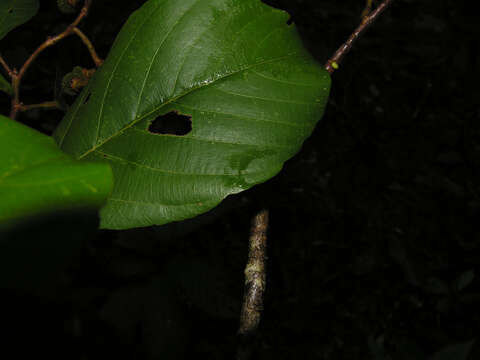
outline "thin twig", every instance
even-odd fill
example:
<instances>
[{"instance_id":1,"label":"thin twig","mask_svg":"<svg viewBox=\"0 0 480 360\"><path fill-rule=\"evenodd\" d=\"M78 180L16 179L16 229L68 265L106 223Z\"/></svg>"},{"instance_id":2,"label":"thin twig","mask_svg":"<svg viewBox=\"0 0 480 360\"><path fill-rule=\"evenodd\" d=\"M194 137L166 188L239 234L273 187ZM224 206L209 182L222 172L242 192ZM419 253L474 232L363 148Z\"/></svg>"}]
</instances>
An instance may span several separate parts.
<instances>
[{"instance_id":1,"label":"thin twig","mask_svg":"<svg viewBox=\"0 0 480 360\"><path fill-rule=\"evenodd\" d=\"M80 22L83 18L87 16L89 8L91 4L92 0L85 0L84 5L76 19L61 33L49 38L37 48L34 52L27 60L19 71L18 78L21 79L26 71L34 60L35 60L42 51L51 46L52 46L64 38L73 34L74 29Z\"/></svg>"},{"instance_id":2,"label":"thin twig","mask_svg":"<svg viewBox=\"0 0 480 360\"><path fill-rule=\"evenodd\" d=\"M101 66L103 64L103 60L99 57L95 50L94 46L90 40L81 30L74 26L73 30L76 35L80 38L85 45L89 51L92 59L94 61L95 65L97 68Z\"/></svg>"},{"instance_id":3,"label":"thin twig","mask_svg":"<svg viewBox=\"0 0 480 360\"><path fill-rule=\"evenodd\" d=\"M11 79L14 75L14 73L10 68L6 62L0 54L0 64L2 65L6 72L10 77Z\"/></svg>"},{"instance_id":4,"label":"thin twig","mask_svg":"<svg viewBox=\"0 0 480 360\"><path fill-rule=\"evenodd\" d=\"M20 70L16 75L12 77L12 86L14 94L12 101L12 107L10 115L11 119L15 119L17 112L20 110L19 91L21 81L25 73L30 66L37 57L42 52L47 48L55 44L66 37L71 36L74 32L74 28L79 24L81 20L87 16L92 0L85 0L84 4L78 15L74 21L61 33L49 38L40 45L30 56L23 65Z\"/></svg>"},{"instance_id":5,"label":"thin twig","mask_svg":"<svg viewBox=\"0 0 480 360\"><path fill-rule=\"evenodd\" d=\"M249 252L248 261L245 270L245 289L238 334L243 335L250 335L255 332L259 324L263 307L263 296L266 286L266 275L265 268L268 221L268 210L262 210L253 218L249 244Z\"/></svg>"},{"instance_id":6,"label":"thin twig","mask_svg":"<svg viewBox=\"0 0 480 360\"><path fill-rule=\"evenodd\" d=\"M361 23L350 36L346 42L340 46L331 58L327 62L325 65L326 70L331 74L337 69L339 64L344 56L350 51L354 43L360 36L370 25L374 23L379 16L394 0L385 0L371 13L364 18Z\"/></svg>"},{"instance_id":7,"label":"thin twig","mask_svg":"<svg viewBox=\"0 0 480 360\"><path fill-rule=\"evenodd\" d=\"M59 109L60 107L58 102L56 101L46 101L46 102L35 104L23 105L25 104L19 104L18 109L18 111L26 111L38 108L47 109Z\"/></svg>"}]
</instances>

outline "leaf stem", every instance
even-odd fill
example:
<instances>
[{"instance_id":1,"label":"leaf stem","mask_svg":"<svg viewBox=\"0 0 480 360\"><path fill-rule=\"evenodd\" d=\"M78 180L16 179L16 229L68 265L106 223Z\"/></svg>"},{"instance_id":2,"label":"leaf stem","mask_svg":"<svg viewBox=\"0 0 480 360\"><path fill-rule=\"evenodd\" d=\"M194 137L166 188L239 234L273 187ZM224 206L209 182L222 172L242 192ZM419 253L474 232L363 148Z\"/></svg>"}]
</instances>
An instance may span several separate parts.
<instances>
[{"instance_id":1,"label":"leaf stem","mask_svg":"<svg viewBox=\"0 0 480 360\"><path fill-rule=\"evenodd\" d=\"M365 30L377 20L381 13L389 7L394 0L385 0L379 5L378 5L374 11L370 13L364 13L364 16L360 24L350 36L345 43L340 46L334 54L327 62L325 65L325 69L331 74L337 69L339 64L343 58L351 49L354 43L361 35Z\"/></svg>"},{"instance_id":2,"label":"leaf stem","mask_svg":"<svg viewBox=\"0 0 480 360\"><path fill-rule=\"evenodd\" d=\"M27 70L40 53L44 51L48 47L52 46L58 42L74 33L74 29L87 15L92 2L92 0L85 0L83 6L75 20L69 25L67 27L63 32L52 37L48 37L29 57L18 72L18 75L14 70L12 78L12 86L14 94L12 101L12 106L10 116L14 120L21 107L19 99L19 94L20 84L23 77Z\"/></svg>"},{"instance_id":3,"label":"leaf stem","mask_svg":"<svg viewBox=\"0 0 480 360\"><path fill-rule=\"evenodd\" d=\"M73 31L79 38L80 38L87 48L90 53L91 57L94 62L96 67L98 68L99 67L103 64L103 60L99 57L95 50L94 46L90 40L79 28L75 27L74 26Z\"/></svg>"}]
</instances>

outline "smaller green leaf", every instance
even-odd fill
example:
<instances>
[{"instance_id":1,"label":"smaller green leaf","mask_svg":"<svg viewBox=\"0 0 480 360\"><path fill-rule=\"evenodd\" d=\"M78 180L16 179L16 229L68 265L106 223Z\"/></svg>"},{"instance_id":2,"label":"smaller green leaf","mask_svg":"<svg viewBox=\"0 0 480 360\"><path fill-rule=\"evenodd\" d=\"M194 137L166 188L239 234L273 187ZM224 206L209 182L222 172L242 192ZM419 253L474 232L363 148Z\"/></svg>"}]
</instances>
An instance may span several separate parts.
<instances>
[{"instance_id":1,"label":"smaller green leaf","mask_svg":"<svg viewBox=\"0 0 480 360\"><path fill-rule=\"evenodd\" d=\"M0 40L10 31L16 27L26 22L32 18L37 12L39 7L39 0L0 0Z\"/></svg>"},{"instance_id":2,"label":"smaller green leaf","mask_svg":"<svg viewBox=\"0 0 480 360\"><path fill-rule=\"evenodd\" d=\"M113 184L112 172L109 166L102 162L90 162L74 160L59 149L51 137L42 134L28 127L3 116L0 117L0 225L9 224L25 218L67 210L99 208L104 202L111 191Z\"/></svg>"},{"instance_id":3,"label":"smaller green leaf","mask_svg":"<svg viewBox=\"0 0 480 360\"><path fill-rule=\"evenodd\" d=\"M10 83L0 74L0 91L2 91L9 95L13 95L13 91Z\"/></svg>"}]
</instances>

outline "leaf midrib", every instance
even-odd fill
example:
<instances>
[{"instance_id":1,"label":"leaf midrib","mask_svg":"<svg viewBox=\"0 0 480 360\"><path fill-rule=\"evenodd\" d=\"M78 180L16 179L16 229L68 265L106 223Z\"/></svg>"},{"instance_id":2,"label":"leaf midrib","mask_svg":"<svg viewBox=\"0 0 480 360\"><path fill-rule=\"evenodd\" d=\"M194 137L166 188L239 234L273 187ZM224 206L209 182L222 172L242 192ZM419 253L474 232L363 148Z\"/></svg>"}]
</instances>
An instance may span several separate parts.
<instances>
[{"instance_id":1,"label":"leaf midrib","mask_svg":"<svg viewBox=\"0 0 480 360\"><path fill-rule=\"evenodd\" d=\"M210 82L205 84L203 82L201 85L192 87L183 93L179 95L168 100L144 115L134 120L116 132L109 137L97 144L84 153L77 158L82 159L102 146L114 138L122 134L126 130L131 127L160 110L163 107L185 96L194 91L204 87L209 86L227 78L262 65L276 62L296 55L299 53L292 53L284 56L256 63L245 67L233 72L217 78Z\"/></svg>"}]
</instances>

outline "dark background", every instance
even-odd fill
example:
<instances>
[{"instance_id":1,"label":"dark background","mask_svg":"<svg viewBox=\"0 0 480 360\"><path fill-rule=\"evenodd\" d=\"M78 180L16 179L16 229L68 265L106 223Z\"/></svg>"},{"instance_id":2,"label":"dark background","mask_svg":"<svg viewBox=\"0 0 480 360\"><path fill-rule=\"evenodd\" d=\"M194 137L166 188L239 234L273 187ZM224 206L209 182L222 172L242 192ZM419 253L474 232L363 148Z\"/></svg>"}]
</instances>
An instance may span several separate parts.
<instances>
[{"instance_id":1,"label":"dark background","mask_svg":"<svg viewBox=\"0 0 480 360\"><path fill-rule=\"evenodd\" d=\"M273 180L227 200L217 210L193 220L164 227L117 232L100 232L83 239L82 246L54 286L44 286L35 297L31 291L2 290L2 325L9 333L1 349L14 348L18 358L27 353L63 359L177 359L204 356L209 359L232 359L237 345L236 332L241 299L250 219L263 206L270 210L268 282L264 314L255 345L254 359L373 359L377 360L426 359L449 345L462 344L477 338L480 327L479 233L480 197L480 132L478 15L467 1L398 0L361 39L334 74L331 96L325 115L298 155ZM269 4L289 11L311 53L323 64L359 23L364 0L267 0ZM76 65L94 67L79 39L73 37L46 51L29 71L22 85L22 101L27 104L50 100L62 76ZM45 36L59 32L74 18L60 14L53 1L42 0L40 12L33 20L9 34L0 44L2 54L12 66L19 67ZM96 46L103 58L124 21L143 1L94 1L90 15L80 26ZM20 115L19 120L49 134L63 117L62 111L32 111ZM0 93L0 113L9 113L9 98ZM469 360L479 357L479 346L474 344ZM48 254L37 258L40 267L49 261ZM436 359L466 359L458 354Z\"/></svg>"}]
</instances>

